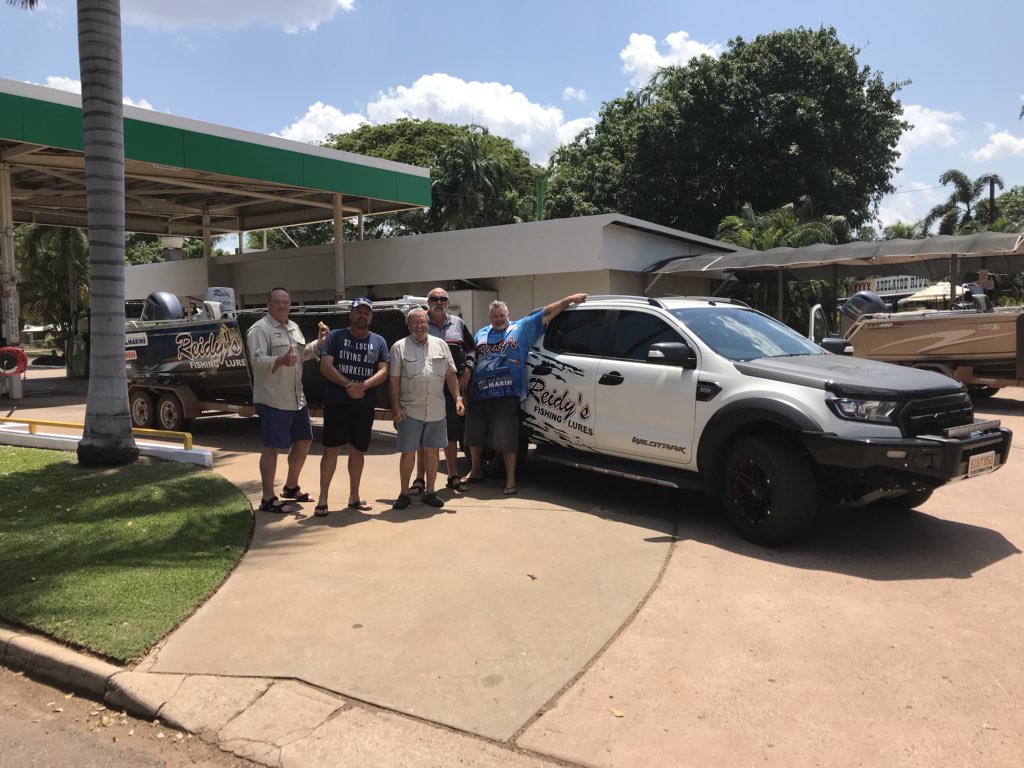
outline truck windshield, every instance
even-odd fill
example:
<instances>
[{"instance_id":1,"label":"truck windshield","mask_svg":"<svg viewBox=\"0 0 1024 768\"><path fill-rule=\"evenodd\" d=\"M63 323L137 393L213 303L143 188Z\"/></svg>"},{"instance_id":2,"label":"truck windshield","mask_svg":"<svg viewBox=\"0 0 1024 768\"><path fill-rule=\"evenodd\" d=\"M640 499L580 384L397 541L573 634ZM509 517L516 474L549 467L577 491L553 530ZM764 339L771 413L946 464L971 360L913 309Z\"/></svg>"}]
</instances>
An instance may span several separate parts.
<instances>
[{"instance_id":1,"label":"truck windshield","mask_svg":"<svg viewBox=\"0 0 1024 768\"><path fill-rule=\"evenodd\" d=\"M730 360L745 361L769 357L827 354L824 350L788 327L765 315L749 310L715 307L696 307L671 310L672 314L682 322L684 326L717 353Z\"/></svg>"}]
</instances>

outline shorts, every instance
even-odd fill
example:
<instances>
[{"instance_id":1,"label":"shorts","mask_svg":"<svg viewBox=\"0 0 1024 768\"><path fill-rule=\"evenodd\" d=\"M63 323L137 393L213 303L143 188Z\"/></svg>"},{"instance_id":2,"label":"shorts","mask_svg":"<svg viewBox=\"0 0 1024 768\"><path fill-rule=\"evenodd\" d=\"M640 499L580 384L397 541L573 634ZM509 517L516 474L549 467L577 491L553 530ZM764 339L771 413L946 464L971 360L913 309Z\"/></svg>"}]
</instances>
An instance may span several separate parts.
<instances>
[{"instance_id":1,"label":"shorts","mask_svg":"<svg viewBox=\"0 0 1024 768\"><path fill-rule=\"evenodd\" d=\"M443 448L447 446L446 421L442 420L427 422L406 416L407 417L396 425L397 437L396 446L398 451L402 453L416 451L420 445L431 448Z\"/></svg>"},{"instance_id":2,"label":"shorts","mask_svg":"<svg viewBox=\"0 0 1024 768\"><path fill-rule=\"evenodd\" d=\"M456 410L456 401L445 387L446 415L447 435L449 443L453 442L457 442L462 438L463 424L464 417L460 417Z\"/></svg>"},{"instance_id":3,"label":"shorts","mask_svg":"<svg viewBox=\"0 0 1024 768\"><path fill-rule=\"evenodd\" d=\"M306 406L297 411L278 409L262 403L256 403L255 408L260 420L261 437L264 446L273 447L279 450L288 450L293 443L312 439L312 428L308 410Z\"/></svg>"},{"instance_id":4,"label":"shorts","mask_svg":"<svg viewBox=\"0 0 1024 768\"><path fill-rule=\"evenodd\" d=\"M322 444L326 448L339 447L348 444L353 448L363 453L367 452L370 444L375 416L375 409L371 407L358 406L336 403L325 403Z\"/></svg>"},{"instance_id":5,"label":"shorts","mask_svg":"<svg viewBox=\"0 0 1024 768\"><path fill-rule=\"evenodd\" d=\"M470 446L489 447L499 452L508 453L517 452L519 443L519 422L520 402L515 395L495 398L473 401L468 410L466 420L466 441Z\"/></svg>"}]
</instances>

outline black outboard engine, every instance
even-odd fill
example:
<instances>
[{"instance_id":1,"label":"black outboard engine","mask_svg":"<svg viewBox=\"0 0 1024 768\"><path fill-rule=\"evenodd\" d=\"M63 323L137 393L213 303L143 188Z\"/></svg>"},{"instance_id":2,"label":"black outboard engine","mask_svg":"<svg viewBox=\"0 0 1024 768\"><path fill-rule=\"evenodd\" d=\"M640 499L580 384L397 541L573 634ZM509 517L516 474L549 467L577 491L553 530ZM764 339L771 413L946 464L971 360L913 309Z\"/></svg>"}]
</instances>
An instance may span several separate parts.
<instances>
[{"instance_id":1,"label":"black outboard engine","mask_svg":"<svg viewBox=\"0 0 1024 768\"><path fill-rule=\"evenodd\" d=\"M145 301L140 319L144 321L163 320L184 320L184 312L176 295L165 291L157 291L150 294Z\"/></svg>"},{"instance_id":2,"label":"black outboard engine","mask_svg":"<svg viewBox=\"0 0 1024 768\"><path fill-rule=\"evenodd\" d=\"M849 298L840 309L841 335L845 336L849 329L857 319L866 314L888 312L888 306L878 295L870 291L859 291Z\"/></svg>"}]
</instances>

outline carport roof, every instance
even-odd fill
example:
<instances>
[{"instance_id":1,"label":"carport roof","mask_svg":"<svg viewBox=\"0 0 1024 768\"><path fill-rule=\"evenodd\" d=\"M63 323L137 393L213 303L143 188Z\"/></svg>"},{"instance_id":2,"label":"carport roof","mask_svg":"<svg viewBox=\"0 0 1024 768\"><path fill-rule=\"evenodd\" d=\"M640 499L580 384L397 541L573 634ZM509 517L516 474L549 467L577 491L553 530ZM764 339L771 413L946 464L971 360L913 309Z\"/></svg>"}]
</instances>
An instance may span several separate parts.
<instances>
[{"instance_id":1,"label":"carport roof","mask_svg":"<svg viewBox=\"0 0 1024 768\"><path fill-rule=\"evenodd\" d=\"M126 230L178 236L203 236L203 214L208 214L211 234L247 231L334 219L333 194L342 194L343 216L384 213L430 205L430 181L428 169L172 116L150 110L124 106L125 153ZM14 222L85 227L86 221L81 99L78 95L0 78L0 162L10 166Z\"/></svg>"}]
</instances>

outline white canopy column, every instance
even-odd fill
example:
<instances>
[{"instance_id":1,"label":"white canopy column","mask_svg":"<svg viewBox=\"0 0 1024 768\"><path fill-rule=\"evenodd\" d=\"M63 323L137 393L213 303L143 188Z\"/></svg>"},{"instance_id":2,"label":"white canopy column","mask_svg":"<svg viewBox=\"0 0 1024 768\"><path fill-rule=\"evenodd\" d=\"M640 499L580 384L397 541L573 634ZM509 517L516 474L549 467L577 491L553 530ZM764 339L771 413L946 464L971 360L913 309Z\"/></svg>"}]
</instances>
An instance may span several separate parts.
<instances>
[{"instance_id":1,"label":"white canopy column","mask_svg":"<svg viewBox=\"0 0 1024 768\"><path fill-rule=\"evenodd\" d=\"M344 258L344 232L343 197L342 193L333 193L334 256L335 274L335 289L336 299L341 299L345 297L346 285Z\"/></svg>"},{"instance_id":2,"label":"white canopy column","mask_svg":"<svg viewBox=\"0 0 1024 768\"><path fill-rule=\"evenodd\" d=\"M0 162L0 295L3 305L2 321L0 332L9 345L18 345L20 337L19 316L20 311L14 250L14 224L12 208L12 194L10 164Z\"/></svg>"}]
</instances>

